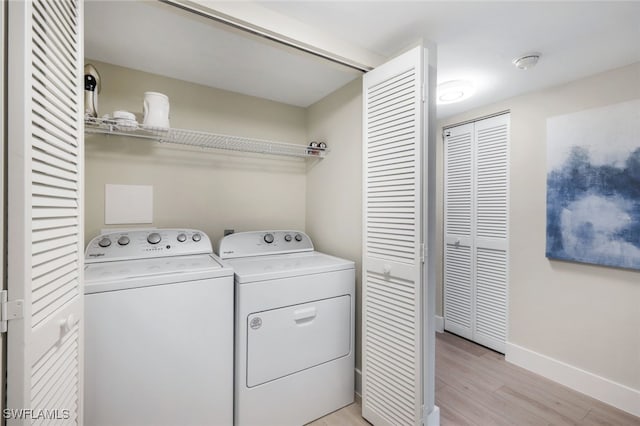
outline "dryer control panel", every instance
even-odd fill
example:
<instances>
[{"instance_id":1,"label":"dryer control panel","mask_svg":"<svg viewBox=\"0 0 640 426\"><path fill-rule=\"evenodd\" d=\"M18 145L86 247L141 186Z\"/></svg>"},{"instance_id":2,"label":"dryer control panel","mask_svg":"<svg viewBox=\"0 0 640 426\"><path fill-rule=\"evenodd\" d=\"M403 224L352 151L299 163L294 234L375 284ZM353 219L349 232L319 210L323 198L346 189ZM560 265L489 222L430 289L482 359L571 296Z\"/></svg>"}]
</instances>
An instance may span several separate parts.
<instances>
[{"instance_id":1,"label":"dryer control panel","mask_svg":"<svg viewBox=\"0 0 640 426\"><path fill-rule=\"evenodd\" d=\"M269 230L265 231L256 231L235 233L226 236L219 241L217 253L222 259L268 255L313 251L314 247L309 237L303 232L292 230L278 230L274 231Z\"/></svg>"},{"instance_id":2,"label":"dryer control panel","mask_svg":"<svg viewBox=\"0 0 640 426\"><path fill-rule=\"evenodd\" d=\"M111 261L144 259L171 256L206 254L212 254L212 248L210 240L204 232L191 229L155 229L139 230L134 229L129 230L106 233L93 238L86 248L85 255L85 263L106 262Z\"/></svg>"}]
</instances>

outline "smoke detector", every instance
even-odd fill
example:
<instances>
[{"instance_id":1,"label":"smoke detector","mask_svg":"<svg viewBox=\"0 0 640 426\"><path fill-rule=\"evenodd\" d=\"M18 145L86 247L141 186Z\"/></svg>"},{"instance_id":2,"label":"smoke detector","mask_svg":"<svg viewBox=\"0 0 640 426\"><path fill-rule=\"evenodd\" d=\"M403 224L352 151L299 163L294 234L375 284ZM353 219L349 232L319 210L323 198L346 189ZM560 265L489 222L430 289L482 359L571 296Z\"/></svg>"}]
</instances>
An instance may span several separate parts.
<instances>
[{"instance_id":1,"label":"smoke detector","mask_svg":"<svg viewBox=\"0 0 640 426\"><path fill-rule=\"evenodd\" d=\"M537 64L540 58L541 53L536 52L532 52L523 55L512 60L512 62L516 67L520 69L525 70L532 68Z\"/></svg>"}]
</instances>

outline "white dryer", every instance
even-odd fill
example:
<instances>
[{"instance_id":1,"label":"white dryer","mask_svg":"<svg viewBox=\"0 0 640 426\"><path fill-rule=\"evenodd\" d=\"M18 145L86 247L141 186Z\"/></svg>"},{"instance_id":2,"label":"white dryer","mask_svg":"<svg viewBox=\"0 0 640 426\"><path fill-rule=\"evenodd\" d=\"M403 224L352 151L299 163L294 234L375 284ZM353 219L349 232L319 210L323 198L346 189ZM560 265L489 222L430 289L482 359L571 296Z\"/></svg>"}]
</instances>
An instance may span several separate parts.
<instances>
[{"instance_id":1,"label":"white dryer","mask_svg":"<svg viewBox=\"0 0 640 426\"><path fill-rule=\"evenodd\" d=\"M162 229L149 231L136 230L104 234L93 239L86 248L85 287L85 395L84 424L92 426L180 426L231 425L233 421L233 271L212 254L210 239L200 231L185 229Z\"/></svg>"},{"instance_id":2,"label":"white dryer","mask_svg":"<svg viewBox=\"0 0 640 426\"><path fill-rule=\"evenodd\" d=\"M234 269L236 290L235 332L236 336L234 422L236 426L300 426L353 402L354 396L354 341L355 267L353 262L316 252L309 237L301 232L291 231L238 232L222 238L218 248L219 256Z\"/></svg>"}]
</instances>

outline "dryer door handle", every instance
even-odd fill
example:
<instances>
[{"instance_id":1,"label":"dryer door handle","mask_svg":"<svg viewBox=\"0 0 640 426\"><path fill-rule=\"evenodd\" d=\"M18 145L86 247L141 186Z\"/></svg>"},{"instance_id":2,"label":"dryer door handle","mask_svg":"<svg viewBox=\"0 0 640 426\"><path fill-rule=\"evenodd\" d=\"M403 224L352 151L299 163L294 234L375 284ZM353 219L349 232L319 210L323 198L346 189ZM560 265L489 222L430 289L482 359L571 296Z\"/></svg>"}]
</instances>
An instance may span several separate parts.
<instances>
[{"instance_id":1,"label":"dryer door handle","mask_svg":"<svg viewBox=\"0 0 640 426\"><path fill-rule=\"evenodd\" d=\"M305 322L305 321L309 321L316 317L317 313L317 311L315 307L309 307L307 308L299 309L294 311L293 314L294 319L296 323Z\"/></svg>"}]
</instances>

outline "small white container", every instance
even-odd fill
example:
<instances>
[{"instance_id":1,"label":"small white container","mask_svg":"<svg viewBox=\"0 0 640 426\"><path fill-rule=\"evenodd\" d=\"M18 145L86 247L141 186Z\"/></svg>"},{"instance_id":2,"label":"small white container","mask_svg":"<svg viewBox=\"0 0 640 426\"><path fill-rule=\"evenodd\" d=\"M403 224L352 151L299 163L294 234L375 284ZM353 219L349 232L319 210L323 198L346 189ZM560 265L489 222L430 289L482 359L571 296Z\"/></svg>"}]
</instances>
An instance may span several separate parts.
<instances>
[{"instance_id":1,"label":"small white container","mask_svg":"<svg viewBox=\"0 0 640 426\"><path fill-rule=\"evenodd\" d=\"M134 130L139 126L133 113L126 111L119 110L113 112L112 116L113 121L117 122L117 128L120 130L129 131Z\"/></svg>"},{"instance_id":2,"label":"small white container","mask_svg":"<svg viewBox=\"0 0 640 426\"><path fill-rule=\"evenodd\" d=\"M170 108L168 96L157 92L144 92L143 111L143 125L149 127L164 129L170 128L169 117Z\"/></svg>"}]
</instances>

